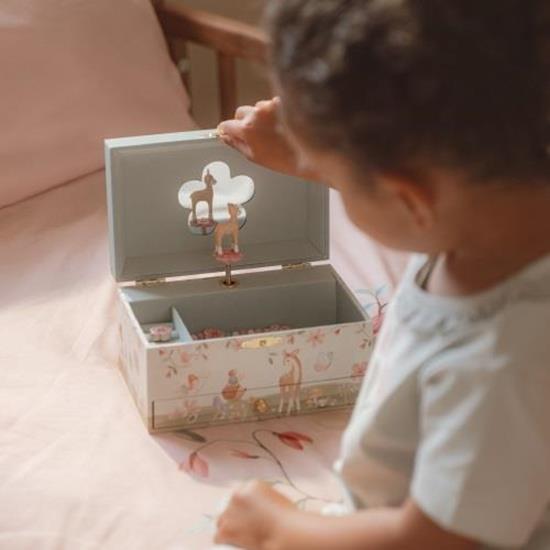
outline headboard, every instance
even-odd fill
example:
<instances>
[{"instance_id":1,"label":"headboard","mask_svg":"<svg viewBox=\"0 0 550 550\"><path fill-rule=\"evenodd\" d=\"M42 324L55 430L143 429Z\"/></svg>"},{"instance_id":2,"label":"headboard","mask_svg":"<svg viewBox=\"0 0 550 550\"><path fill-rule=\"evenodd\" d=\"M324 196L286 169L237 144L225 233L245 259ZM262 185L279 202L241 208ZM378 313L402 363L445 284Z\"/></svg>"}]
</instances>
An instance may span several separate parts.
<instances>
[{"instance_id":1,"label":"headboard","mask_svg":"<svg viewBox=\"0 0 550 550\"><path fill-rule=\"evenodd\" d=\"M212 49L216 52L220 106L220 112L222 119L232 118L238 104L237 91L236 58L264 64L267 56L267 37L260 29L225 17L185 6L179 0L153 0L153 5L166 38L169 49L174 60L180 71L184 85L190 92L190 65L187 55L186 44L193 43Z\"/></svg>"}]
</instances>

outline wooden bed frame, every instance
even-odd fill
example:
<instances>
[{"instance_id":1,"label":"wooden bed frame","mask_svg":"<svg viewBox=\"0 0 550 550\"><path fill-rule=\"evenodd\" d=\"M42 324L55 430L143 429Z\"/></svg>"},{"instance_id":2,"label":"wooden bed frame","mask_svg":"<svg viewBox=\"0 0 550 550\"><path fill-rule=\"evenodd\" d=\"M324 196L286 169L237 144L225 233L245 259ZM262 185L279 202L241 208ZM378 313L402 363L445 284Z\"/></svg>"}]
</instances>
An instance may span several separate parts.
<instances>
[{"instance_id":1,"label":"wooden bed frame","mask_svg":"<svg viewBox=\"0 0 550 550\"><path fill-rule=\"evenodd\" d=\"M218 15L185 6L178 0L151 0L155 9L173 59L180 70L183 83L191 94L189 69L186 53L186 45L191 42L214 50L217 57L217 63L220 111L222 119L232 118L238 103L237 93L236 58L264 64L267 57L267 37L259 28Z\"/></svg>"}]
</instances>

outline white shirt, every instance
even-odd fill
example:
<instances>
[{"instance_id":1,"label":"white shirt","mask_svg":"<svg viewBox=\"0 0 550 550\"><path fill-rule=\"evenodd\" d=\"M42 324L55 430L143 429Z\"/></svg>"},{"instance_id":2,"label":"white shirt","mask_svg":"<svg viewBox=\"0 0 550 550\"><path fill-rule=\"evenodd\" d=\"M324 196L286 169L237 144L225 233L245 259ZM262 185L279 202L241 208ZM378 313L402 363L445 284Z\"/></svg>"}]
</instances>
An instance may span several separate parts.
<instances>
[{"instance_id":1,"label":"white shirt","mask_svg":"<svg viewBox=\"0 0 550 550\"><path fill-rule=\"evenodd\" d=\"M424 292L418 283L418 275L428 260L420 256L413 259L390 306L352 418L343 439L341 457L336 464L355 508L399 506L409 497L442 528L480 541L485 549L520 548L531 550L550 550L550 256L533 263L517 275L487 291L465 298L440 297Z\"/></svg>"}]
</instances>

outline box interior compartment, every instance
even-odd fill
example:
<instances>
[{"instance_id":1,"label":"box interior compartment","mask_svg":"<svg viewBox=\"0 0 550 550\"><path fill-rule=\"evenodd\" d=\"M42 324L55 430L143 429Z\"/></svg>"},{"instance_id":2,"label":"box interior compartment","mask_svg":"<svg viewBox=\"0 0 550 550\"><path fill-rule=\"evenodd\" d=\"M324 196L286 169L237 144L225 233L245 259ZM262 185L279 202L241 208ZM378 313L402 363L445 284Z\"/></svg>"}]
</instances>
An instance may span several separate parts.
<instances>
[{"instance_id":1,"label":"box interior compartment","mask_svg":"<svg viewBox=\"0 0 550 550\"><path fill-rule=\"evenodd\" d=\"M122 290L137 320L145 332L154 324L171 324L175 328L178 324L178 315L190 334L209 328L217 328L229 333L245 329L265 328L273 324L287 325L292 329L297 329L364 321L364 314L360 306L329 265L299 270L281 270L237 275L238 286L231 289L223 287L218 278L184 281L150 287L129 287ZM189 342L189 338L178 338L171 342Z\"/></svg>"}]
</instances>

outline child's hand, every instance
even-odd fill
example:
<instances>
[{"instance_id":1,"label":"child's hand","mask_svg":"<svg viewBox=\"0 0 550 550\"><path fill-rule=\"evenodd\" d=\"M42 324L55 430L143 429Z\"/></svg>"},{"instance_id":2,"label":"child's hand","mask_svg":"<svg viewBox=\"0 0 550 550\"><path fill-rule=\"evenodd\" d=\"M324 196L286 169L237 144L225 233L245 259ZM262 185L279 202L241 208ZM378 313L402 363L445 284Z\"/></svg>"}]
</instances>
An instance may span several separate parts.
<instances>
[{"instance_id":1,"label":"child's hand","mask_svg":"<svg viewBox=\"0 0 550 550\"><path fill-rule=\"evenodd\" d=\"M291 501L275 490L267 483L255 481L248 484L234 493L227 507L218 520L215 542L219 544L230 544L241 548L253 550L261 550L269 548L279 548L281 544L282 527L285 520L281 517L284 512L299 513Z\"/></svg>"},{"instance_id":2,"label":"child's hand","mask_svg":"<svg viewBox=\"0 0 550 550\"><path fill-rule=\"evenodd\" d=\"M236 110L234 119L221 122L218 127L221 140L239 151L250 160L273 170L283 172L294 176L314 178L314 174L300 167L296 154L284 131L279 118L280 99L276 97L270 100L260 101L254 106L241 106Z\"/></svg>"}]
</instances>

